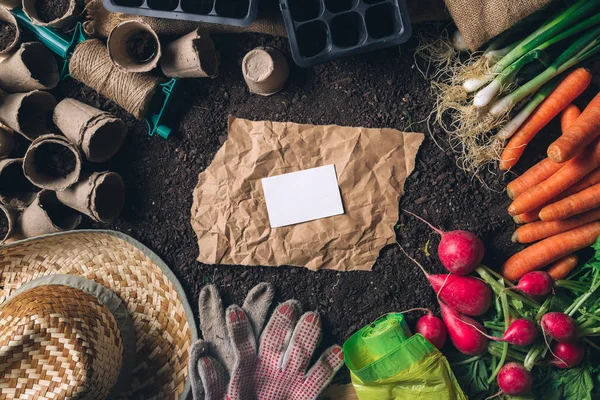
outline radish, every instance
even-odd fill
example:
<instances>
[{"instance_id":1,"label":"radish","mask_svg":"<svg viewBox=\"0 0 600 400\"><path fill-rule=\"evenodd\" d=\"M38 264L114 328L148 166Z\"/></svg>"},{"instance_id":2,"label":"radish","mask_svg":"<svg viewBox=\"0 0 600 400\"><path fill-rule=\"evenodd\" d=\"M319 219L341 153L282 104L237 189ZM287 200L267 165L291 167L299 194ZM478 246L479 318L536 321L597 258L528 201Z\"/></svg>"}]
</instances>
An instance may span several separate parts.
<instances>
[{"instance_id":1,"label":"radish","mask_svg":"<svg viewBox=\"0 0 600 400\"><path fill-rule=\"evenodd\" d=\"M423 336L431 343L437 348L440 349L444 346L447 336L447 329L443 321L435 316L429 310L428 314L420 318L416 324L415 331Z\"/></svg>"},{"instance_id":2,"label":"radish","mask_svg":"<svg viewBox=\"0 0 600 400\"><path fill-rule=\"evenodd\" d=\"M486 330L480 323L466 316L459 313L451 307L440 301L443 320L447 327L448 333L454 345L461 353L474 356L479 355L486 351L487 339L484 335Z\"/></svg>"},{"instance_id":3,"label":"radish","mask_svg":"<svg viewBox=\"0 0 600 400\"><path fill-rule=\"evenodd\" d=\"M514 362L510 362L503 366L498 373L497 380L498 385L502 392L510 396L517 396L525 394L531 390L533 382L532 374L521 364Z\"/></svg>"},{"instance_id":4,"label":"radish","mask_svg":"<svg viewBox=\"0 0 600 400\"><path fill-rule=\"evenodd\" d=\"M559 342L571 342L576 338L577 328L577 323L573 318L566 314L559 312L551 312L545 314L541 319L540 324L543 332L553 339Z\"/></svg>"},{"instance_id":5,"label":"radish","mask_svg":"<svg viewBox=\"0 0 600 400\"><path fill-rule=\"evenodd\" d=\"M450 274L438 274L432 275L427 272L421 264L407 254L403 248L399 246L402 252L420 268L441 300L459 312L471 316L479 316L485 314L488 310L491 304L492 298L492 290L485 282L473 277L458 276Z\"/></svg>"},{"instance_id":6,"label":"radish","mask_svg":"<svg viewBox=\"0 0 600 400\"><path fill-rule=\"evenodd\" d=\"M554 284L554 280L546 271L535 271L524 274L519 281L517 286L505 289L506 290L517 290L531 296L546 296L552 292Z\"/></svg>"},{"instance_id":7,"label":"radish","mask_svg":"<svg viewBox=\"0 0 600 400\"><path fill-rule=\"evenodd\" d=\"M572 343L554 342L551 349L552 351L553 357L550 364L562 369L569 368L579 365L583 361L585 354L585 348L582 344L577 342Z\"/></svg>"},{"instance_id":8,"label":"radish","mask_svg":"<svg viewBox=\"0 0 600 400\"><path fill-rule=\"evenodd\" d=\"M411 212L404 210L406 212L424 222L432 229L441 236L441 240L438 246L438 257L446 269L450 272L457 275L467 275L474 271L476 267L480 264L484 256L484 246L482 241L476 236L469 232L461 230L457 230L446 232L441 230L422 218Z\"/></svg>"},{"instance_id":9,"label":"radish","mask_svg":"<svg viewBox=\"0 0 600 400\"><path fill-rule=\"evenodd\" d=\"M534 343L538 335L537 327L535 323L528 319L518 319L512 322L500 340L516 346L528 346Z\"/></svg>"}]
</instances>

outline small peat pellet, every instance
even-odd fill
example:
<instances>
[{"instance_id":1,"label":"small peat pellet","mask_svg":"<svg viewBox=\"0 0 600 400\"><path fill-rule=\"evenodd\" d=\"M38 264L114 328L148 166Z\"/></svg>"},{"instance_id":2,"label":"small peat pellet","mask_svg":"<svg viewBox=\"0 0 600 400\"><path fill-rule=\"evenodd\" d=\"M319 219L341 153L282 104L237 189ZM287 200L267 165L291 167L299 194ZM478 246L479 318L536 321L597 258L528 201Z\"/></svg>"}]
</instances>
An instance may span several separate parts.
<instances>
[{"instance_id":1,"label":"small peat pellet","mask_svg":"<svg viewBox=\"0 0 600 400\"><path fill-rule=\"evenodd\" d=\"M162 53L159 38L153 29L147 24L138 20L128 20L119 24L111 31L107 41L108 52L110 59L116 67L125 72L147 72L155 68L157 65Z\"/></svg>"},{"instance_id":2,"label":"small peat pellet","mask_svg":"<svg viewBox=\"0 0 600 400\"><path fill-rule=\"evenodd\" d=\"M17 29L15 25L6 21L0 20L0 52L4 51L13 44L17 36Z\"/></svg>"},{"instance_id":3,"label":"small peat pellet","mask_svg":"<svg viewBox=\"0 0 600 400\"><path fill-rule=\"evenodd\" d=\"M246 54L242 62L242 69L243 75L250 92L264 96L270 96L282 90L289 76L289 65L284 55L275 49L267 47L258 47Z\"/></svg>"}]
</instances>

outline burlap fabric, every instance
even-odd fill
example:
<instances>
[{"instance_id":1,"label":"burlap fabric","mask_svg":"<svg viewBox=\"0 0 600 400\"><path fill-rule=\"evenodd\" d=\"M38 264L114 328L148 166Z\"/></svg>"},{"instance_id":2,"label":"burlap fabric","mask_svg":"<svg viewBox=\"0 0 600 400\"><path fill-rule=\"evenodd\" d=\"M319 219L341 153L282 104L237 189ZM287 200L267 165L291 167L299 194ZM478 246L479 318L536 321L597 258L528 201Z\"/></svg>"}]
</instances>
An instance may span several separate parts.
<instances>
[{"instance_id":1,"label":"burlap fabric","mask_svg":"<svg viewBox=\"0 0 600 400\"><path fill-rule=\"evenodd\" d=\"M528 16L549 4L553 0L445 0L446 5L451 14L467 45L470 49L475 50L494 37L517 23Z\"/></svg>"}]
</instances>

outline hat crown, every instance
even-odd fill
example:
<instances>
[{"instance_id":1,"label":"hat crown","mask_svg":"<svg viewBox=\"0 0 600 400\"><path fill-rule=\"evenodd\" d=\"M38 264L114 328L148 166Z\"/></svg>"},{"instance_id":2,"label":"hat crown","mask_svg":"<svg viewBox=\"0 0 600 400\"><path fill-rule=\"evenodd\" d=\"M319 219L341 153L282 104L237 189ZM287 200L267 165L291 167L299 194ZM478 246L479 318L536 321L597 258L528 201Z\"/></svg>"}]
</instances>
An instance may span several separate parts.
<instances>
[{"instance_id":1,"label":"hat crown","mask_svg":"<svg viewBox=\"0 0 600 400\"><path fill-rule=\"evenodd\" d=\"M44 285L29 289L15 296L0 306L0 397L5 399L28 398L61 400L66 398L91 399L104 399L109 395L118 378L123 361L123 346L121 334L115 318L108 308L95 297L82 290L63 285Z\"/></svg>"}]
</instances>

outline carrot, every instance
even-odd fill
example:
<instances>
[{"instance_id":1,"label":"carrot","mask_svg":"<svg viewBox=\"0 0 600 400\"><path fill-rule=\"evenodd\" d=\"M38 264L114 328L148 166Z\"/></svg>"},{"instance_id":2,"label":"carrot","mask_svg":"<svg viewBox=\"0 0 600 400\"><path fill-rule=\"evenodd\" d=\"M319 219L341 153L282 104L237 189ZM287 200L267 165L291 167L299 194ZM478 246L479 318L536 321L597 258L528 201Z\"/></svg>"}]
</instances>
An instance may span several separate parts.
<instances>
[{"instance_id":1,"label":"carrot","mask_svg":"<svg viewBox=\"0 0 600 400\"><path fill-rule=\"evenodd\" d=\"M546 180L524 192L515 199L509 207L508 212L512 216L527 212L541 206L569 188L581 180L593 170L600 166L600 140L596 140L594 144L587 149L581 154L568 162L558 171Z\"/></svg>"},{"instance_id":2,"label":"carrot","mask_svg":"<svg viewBox=\"0 0 600 400\"><path fill-rule=\"evenodd\" d=\"M507 194L512 200L520 194L548 178L562 167L565 164L558 164L546 158L535 165L507 185Z\"/></svg>"},{"instance_id":3,"label":"carrot","mask_svg":"<svg viewBox=\"0 0 600 400\"><path fill-rule=\"evenodd\" d=\"M507 170L513 167L517 163L524 151L526 146L537 134L544 127L582 93L585 91L591 82L592 76L590 72L584 68L578 68L567 75L548 97L543 101L510 140L501 155L499 167L502 170Z\"/></svg>"},{"instance_id":4,"label":"carrot","mask_svg":"<svg viewBox=\"0 0 600 400\"><path fill-rule=\"evenodd\" d=\"M570 104L565 108L561 114L561 131L564 132L574 123L581 114L580 110L575 104Z\"/></svg>"},{"instance_id":5,"label":"carrot","mask_svg":"<svg viewBox=\"0 0 600 400\"><path fill-rule=\"evenodd\" d=\"M558 280L565 279L573 269L577 266L579 259L577 255L573 254L561 259L550 265L546 271L555 281Z\"/></svg>"},{"instance_id":6,"label":"carrot","mask_svg":"<svg viewBox=\"0 0 600 400\"><path fill-rule=\"evenodd\" d=\"M600 184L597 184L577 193L547 206L540 211L539 216L542 221L552 221L565 219L582 213L591 210L600 206Z\"/></svg>"},{"instance_id":7,"label":"carrot","mask_svg":"<svg viewBox=\"0 0 600 400\"><path fill-rule=\"evenodd\" d=\"M600 134L600 93L598 93L585 109L575 123L568 128L560 137L549 146L547 153L549 158L556 162L564 162L570 160L583 151L585 147L596 139Z\"/></svg>"},{"instance_id":8,"label":"carrot","mask_svg":"<svg viewBox=\"0 0 600 400\"><path fill-rule=\"evenodd\" d=\"M583 248L590 246L595 242L600 234L600 222L593 222L566 232L547 238L524 249L507 260L502 267L502 273L505 278L509 280L517 280L528 272L539 270L545 266Z\"/></svg>"},{"instance_id":9,"label":"carrot","mask_svg":"<svg viewBox=\"0 0 600 400\"><path fill-rule=\"evenodd\" d=\"M556 202L574 194L578 193L587 188L596 184L600 183L600 168L597 168L578 182L562 193L552 199L541 206L527 212L513 216L514 222L518 224L530 223L539 220L539 214L543 207Z\"/></svg>"},{"instance_id":10,"label":"carrot","mask_svg":"<svg viewBox=\"0 0 600 400\"><path fill-rule=\"evenodd\" d=\"M600 220L600 208L597 208L568 219L551 221L539 221L527 224L516 229L512 236L512 241L520 243L530 243L556 235L589 223Z\"/></svg>"}]
</instances>

